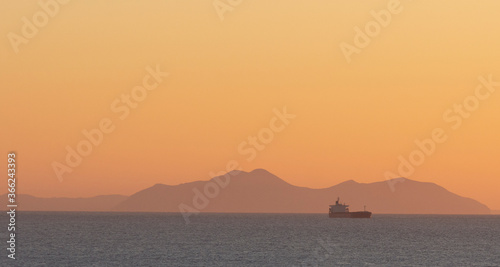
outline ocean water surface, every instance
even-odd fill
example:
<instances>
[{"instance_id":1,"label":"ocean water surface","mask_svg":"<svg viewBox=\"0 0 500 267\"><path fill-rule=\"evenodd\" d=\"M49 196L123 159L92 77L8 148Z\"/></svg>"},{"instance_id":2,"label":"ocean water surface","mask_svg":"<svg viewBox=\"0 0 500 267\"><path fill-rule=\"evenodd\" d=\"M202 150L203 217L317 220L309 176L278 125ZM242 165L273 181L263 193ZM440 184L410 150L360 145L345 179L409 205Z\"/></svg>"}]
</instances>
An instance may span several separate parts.
<instances>
[{"instance_id":1,"label":"ocean water surface","mask_svg":"<svg viewBox=\"0 0 500 267\"><path fill-rule=\"evenodd\" d=\"M18 213L16 261L7 258L7 216L0 217L6 230L1 231L4 255L0 261L0 266L500 266L500 216L420 215L375 215L370 219L331 219L325 214L202 214L190 216L191 221L188 225L180 214L168 213L101 213L57 212L22 212Z\"/></svg>"}]
</instances>

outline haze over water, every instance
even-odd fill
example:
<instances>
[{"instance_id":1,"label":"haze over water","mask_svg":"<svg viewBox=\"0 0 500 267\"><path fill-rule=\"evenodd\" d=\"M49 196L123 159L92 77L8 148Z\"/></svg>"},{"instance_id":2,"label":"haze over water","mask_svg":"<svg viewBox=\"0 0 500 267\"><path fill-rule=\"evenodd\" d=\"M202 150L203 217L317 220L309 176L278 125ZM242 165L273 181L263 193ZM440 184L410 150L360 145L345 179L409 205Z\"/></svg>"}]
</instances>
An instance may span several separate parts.
<instances>
[{"instance_id":1,"label":"haze over water","mask_svg":"<svg viewBox=\"0 0 500 267\"><path fill-rule=\"evenodd\" d=\"M19 216L18 260L14 262L2 256L0 266L49 266L303 266L361 266L366 265L403 266L472 266L500 266L500 216L418 215L374 215L372 219L329 219L326 214L201 214L193 217L190 224L186 224L180 214L170 213L86 213L22 212Z\"/></svg>"}]
</instances>

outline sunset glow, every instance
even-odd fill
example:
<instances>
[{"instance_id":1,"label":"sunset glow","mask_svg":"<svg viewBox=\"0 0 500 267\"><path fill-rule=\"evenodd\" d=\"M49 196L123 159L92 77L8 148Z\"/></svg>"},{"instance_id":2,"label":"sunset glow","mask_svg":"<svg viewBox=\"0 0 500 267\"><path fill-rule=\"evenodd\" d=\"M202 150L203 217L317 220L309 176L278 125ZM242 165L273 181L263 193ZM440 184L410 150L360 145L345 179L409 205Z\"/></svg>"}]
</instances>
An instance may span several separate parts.
<instances>
[{"instance_id":1,"label":"sunset glow","mask_svg":"<svg viewBox=\"0 0 500 267\"><path fill-rule=\"evenodd\" d=\"M34 15L44 9L34 1L3 1L0 5L0 35L4 36L0 44L1 132L0 145L3 155L15 150L18 159L19 193L42 197L83 197L114 194L129 195L158 183L172 185L210 178L235 167L247 171L264 168L293 185L315 188L326 188L350 179L363 183L384 181L388 172L417 181L433 182L459 195L472 198L495 210L500 210L500 169L497 164L500 157L500 39L498 33L500 1L469 1L439 2L402 1L396 6L388 1L372 1L369 5L359 1L245 1L225 13L222 22L211 1L153 1L145 4L139 1L71 1L59 7L41 28L32 24ZM68 147L75 152L82 141L90 144L80 162L70 167L67 162ZM389 10L391 15L385 26L378 20L382 10ZM356 48L347 61L342 48L343 43ZM376 34L367 35L366 24L379 25ZM367 36L363 47L357 47L360 31ZM29 38L22 37L32 25L37 33ZM59 178L54 166L69 168ZM399 171L400 165L409 163L414 170ZM21 43L10 32L27 40ZM0 171L7 172L2 163Z\"/></svg>"}]
</instances>

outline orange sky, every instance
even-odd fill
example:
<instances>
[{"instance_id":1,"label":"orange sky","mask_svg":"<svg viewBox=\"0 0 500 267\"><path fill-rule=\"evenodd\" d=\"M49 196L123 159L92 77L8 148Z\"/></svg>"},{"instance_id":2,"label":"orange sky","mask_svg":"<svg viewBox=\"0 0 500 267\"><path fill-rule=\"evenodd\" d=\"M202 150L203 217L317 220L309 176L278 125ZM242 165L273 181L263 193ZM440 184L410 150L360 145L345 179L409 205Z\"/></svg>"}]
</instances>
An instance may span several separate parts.
<instances>
[{"instance_id":1,"label":"orange sky","mask_svg":"<svg viewBox=\"0 0 500 267\"><path fill-rule=\"evenodd\" d=\"M264 168L295 185L317 188L327 187L349 179L364 182L383 181L385 171L397 171L400 155L406 157L417 148L413 140L431 137L434 128L442 128L448 137L408 179L434 182L458 194L476 199L494 209L500 209L500 169L497 164L500 154L500 92L491 93L455 131L442 117L445 112L471 95L479 84L478 77L491 74L494 81L500 81L500 38L498 34L500 2L496 1L400 1L401 12L392 15L392 20L348 64L339 46L343 42L353 45L356 27L363 29L367 23L374 20L370 12L385 9L390 1L244 1L220 19L211 1L73 1L61 6L38 32L14 50L8 33L22 35L23 17L30 19L42 9L35 1L1 1L0 7L0 91L1 150L5 163L0 165L0 171L6 174L6 153L13 150L18 153L18 192L40 196L91 196L103 194L131 194L156 183L175 184L209 178L209 173L222 171L229 160L237 160L245 170ZM88 156L59 182L51 164L65 161L66 145L75 148L84 137L81 130L97 128L102 118L109 118L115 127ZM113 101L142 83L148 67L157 65L170 75L121 121L110 107ZM274 116L273 109L282 109L297 116L249 162L237 149L240 144L266 127Z\"/></svg>"}]
</instances>

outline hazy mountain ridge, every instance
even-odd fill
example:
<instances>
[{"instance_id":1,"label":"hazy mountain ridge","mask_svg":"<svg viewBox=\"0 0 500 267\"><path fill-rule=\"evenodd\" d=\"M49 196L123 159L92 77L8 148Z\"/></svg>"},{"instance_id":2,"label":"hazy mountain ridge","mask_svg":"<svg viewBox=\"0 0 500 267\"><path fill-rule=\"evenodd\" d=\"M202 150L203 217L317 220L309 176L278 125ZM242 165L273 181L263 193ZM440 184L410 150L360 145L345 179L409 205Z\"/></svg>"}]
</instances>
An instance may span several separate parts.
<instances>
[{"instance_id":1,"label":"hazy mountain ridge","mask_svg":"<svg viewBox=\"0 0 500 267\"><path fill-rule=\"evenodd\" d=\"M352 211L361 210L365 204L368 210L377 213L416 214L487 214L491 213L488 207L475 200L459 196L433 183L419 182L403 178L391 181L385 181L370 183L359 183L352 180L346 181L331 187L320 189L314 189L292 185L263 169L258 169L251 172L233 172L224 176L215 177L208 181L198 181L175 185L158 184L140 191L128 197L122 196L103 196L91 198L75 199L62 198L48 199L40 199L32 196L20 195L19 210L82 211L119 211L142 212L179 212L179 204L204 212L274 213L326 213L329 205L334 203L337 197L350 206ZM394 191L390 189L392 183Z\"/></svg>"},{"instance_id":2,"label":"hazy mountain ridge","mask_svg":"<svg viewBox=\"0 0 500 267\"><path fill-rule=\"evenodd\" d=\"M109 211L129 197L120 195L104 195L86 198L69 198L65 197L51 198L42 198L24 194L19 194L17 197L18 210L37 211ZM7 206L7 194L1 195L3 208Z\"/></svg>"}]
</instances>

